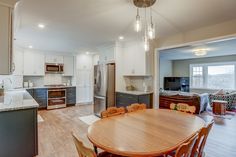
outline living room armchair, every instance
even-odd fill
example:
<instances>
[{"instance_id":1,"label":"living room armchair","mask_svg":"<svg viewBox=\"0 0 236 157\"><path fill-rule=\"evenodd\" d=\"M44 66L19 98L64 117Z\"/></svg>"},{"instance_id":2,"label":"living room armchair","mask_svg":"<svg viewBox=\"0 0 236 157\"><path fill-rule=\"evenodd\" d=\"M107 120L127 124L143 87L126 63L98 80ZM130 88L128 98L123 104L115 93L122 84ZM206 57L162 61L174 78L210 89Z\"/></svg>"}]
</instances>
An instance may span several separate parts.
<instances>
[{"instance_id":1,"label":"living room armchair","mask_svg":"<svg viewBox=\"0 0 236 157\"><path fill-rule=\"evenodd\" d=\"M234 110L236 106L236 92L232 92L234 93L224 94L209 94L209 99L211 107L213 106L213 102L211 101L216 100L220 100L227 101L227 104L226 109L229 110Z\"/></svg>"}]
</instances>

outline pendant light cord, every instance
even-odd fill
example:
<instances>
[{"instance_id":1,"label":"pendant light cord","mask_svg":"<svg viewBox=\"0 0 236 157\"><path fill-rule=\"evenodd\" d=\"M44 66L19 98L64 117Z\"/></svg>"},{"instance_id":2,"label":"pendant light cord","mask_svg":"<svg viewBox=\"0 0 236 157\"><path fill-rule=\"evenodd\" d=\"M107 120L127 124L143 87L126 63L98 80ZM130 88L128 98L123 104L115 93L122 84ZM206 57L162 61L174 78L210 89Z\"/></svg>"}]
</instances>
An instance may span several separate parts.
<instances>
[{"instance_id":1,"label":"pendant light cord","mask_svg":"<svg viewBox=\"0 0 236 157\"><path fill-rule=\"evenodd\" d=\"M146 11L146 6L145 9L145 38L147 34L146 35L147 31L147 24Z\"/></svg>"},{"instance_id":2,"label":"pendant light cord","mask_svg":"<svg viewBox=\"0 0 236 157\"><path fill-rule=\"evenodd\" d=\"M150 7L150 16L151 24L153 24L152 13L152 7Z\"/></svg>"}]
</instances>

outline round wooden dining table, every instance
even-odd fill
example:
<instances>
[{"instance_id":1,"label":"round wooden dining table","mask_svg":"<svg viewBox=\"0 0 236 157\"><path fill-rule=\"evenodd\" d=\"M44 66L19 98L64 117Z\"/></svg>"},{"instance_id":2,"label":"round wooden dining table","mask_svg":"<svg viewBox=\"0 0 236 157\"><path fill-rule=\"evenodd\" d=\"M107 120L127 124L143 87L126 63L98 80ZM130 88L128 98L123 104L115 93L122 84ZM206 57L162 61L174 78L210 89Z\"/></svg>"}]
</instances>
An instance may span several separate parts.
<instances>
[{"instance_id":1,"label":"round wooden dining table","mask_svg":"<svg viewBox=\"0 0 236 157\"><path fill-rule=\"evenodd\" d=\"M161 109L148 109L139 111L102 119L97 121L91 125L88 129L88 133L87 135L89 139L95 146L113 154L127 156L133 156L137 157L142 156L156 156L160 155L165 154L176 149L183 143L196 133L200 129L205 125L205 122L200 118L194 115L186 113L171 110Z\"/></svg>"}]
</instances>

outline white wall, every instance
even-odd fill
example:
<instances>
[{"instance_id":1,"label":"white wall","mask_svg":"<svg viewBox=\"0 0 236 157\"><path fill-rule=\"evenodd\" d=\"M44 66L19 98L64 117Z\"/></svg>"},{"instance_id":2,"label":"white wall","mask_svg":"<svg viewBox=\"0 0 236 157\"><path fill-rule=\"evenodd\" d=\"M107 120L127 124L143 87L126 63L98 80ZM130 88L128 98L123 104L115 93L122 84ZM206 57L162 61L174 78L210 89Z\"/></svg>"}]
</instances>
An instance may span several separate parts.
<instances>
[{"instance_id":1,"label":"white wall","mask_svg":"<svg viewBox=\"0 0 236 157\"><path fill-rule=\"evenodd\" d=\"M172 62L173 61L169 60L160 59L160 88L164 89L164 77L171 77L172 75Z\"/></svg>"},{"instance_id":2,"label":"white wall","mask_svg":"<svg viewBox=\"0 0 236 157\"><path fill-rule=\"evenodd\" d=\"M157 39L157 44L158 44L156 48L172 47L174 46L181 45L186 43L199 41L216 38L220 38L226 36L235 36L236 34L236 28L235 30L236 24L236 19L234 20L228 21L221 23L209 26L203 27L197 29L184 32L166 37L162 37Z\"/></svg>"}]
</instances>

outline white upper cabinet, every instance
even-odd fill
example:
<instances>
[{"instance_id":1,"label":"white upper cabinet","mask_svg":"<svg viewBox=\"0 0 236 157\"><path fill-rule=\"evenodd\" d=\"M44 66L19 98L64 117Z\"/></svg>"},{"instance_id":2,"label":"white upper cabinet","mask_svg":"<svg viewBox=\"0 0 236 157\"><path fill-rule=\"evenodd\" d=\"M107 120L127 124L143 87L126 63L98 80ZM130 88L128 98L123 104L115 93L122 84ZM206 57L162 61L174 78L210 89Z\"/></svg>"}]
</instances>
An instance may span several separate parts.
<instances>
[{"instance_id":1,"label":"white upper cabinet","mask_svg":"<svg viewBox=\"0 0 236 157\"><path fill-rule=\"evenodd\" d=\"M44 70L45 64L44 60L45 58L43 54L29 51L25 51L24 54L24 75L31 76L44 76L45 74L45 68Z\"/></svg>"},{"instance_id":2,"label":"white upper cabinet","mask_svg":"<svg viewBox=\"0 0 236 157\"><path fill-rule=\"evenodd\" d=\"M63 58L63 56L55 55L46 55L45 58L45 63L54 63L63 64L64 63Z\"/></svg>"},{"instance_id":3,"label":"white upper cabinet","mask_svg":"<svg viewBox=\"0 0 236 157\"><path fill-rule=\"evenodd\" d=\"M73 76L74 74L74 57L72 56L64 56L64 76Z\"/></svg>"},{"instance_id":4,"label":"white upper cabinet","mask_svg":"<svg viewBox=\"0 0 236 157\"><path fill-rule=\"evenodd\" d=\"M24 69L24 50L20 48L16 47L14 48L13 59L13 75L23 75Z\"/></svg>"},{"instance_id":5,"label":"white upper cabinet","mask_svg":"<svg viewBox=\"0 0 236 157\"><path fill-rule=\"evenodd\" d=\"M150 75L149 65L148 60L148 56L149 58L148 52L146 52L144 51L143 44L137 43L130 43L126 45L125 46L123 49L123 75L128 76L143 76Z\"/></svg>"},{"instance_id":6,"label":"white upper cabinet","mask_svg":"<svg viewBox=\"0 0 236 157\"><path fill-rule=\"evenodd\" d=\"M0 2L0 64L1 62L0 70L0 74L2 74L7 75L12 73L12 8L11 8L8 6L2 5Z\"/></svg>"},{"instance_id":7,"label":"white upper cabinet","mask_svg":"<svg viewBox=\"0 0 236 157\"><path fill-rule=\"evenodd\" d=\"M35 71L36 75L40 76L45 75L45 58L44 54L36 53L35 56L35 61L37 57L37 61L35 63Z\"/></svg>"}]
</instances>

